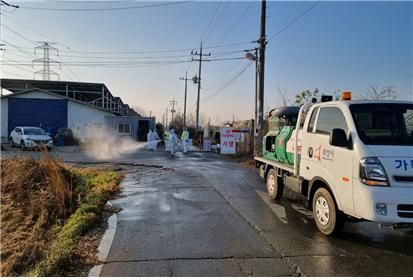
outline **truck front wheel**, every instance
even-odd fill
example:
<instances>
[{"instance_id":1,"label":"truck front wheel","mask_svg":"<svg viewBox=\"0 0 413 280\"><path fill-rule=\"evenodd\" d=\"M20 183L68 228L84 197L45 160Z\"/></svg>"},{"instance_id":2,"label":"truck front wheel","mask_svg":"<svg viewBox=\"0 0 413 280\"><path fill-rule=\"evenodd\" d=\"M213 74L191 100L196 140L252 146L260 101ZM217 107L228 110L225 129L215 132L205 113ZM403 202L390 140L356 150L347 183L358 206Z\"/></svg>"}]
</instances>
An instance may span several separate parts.
<instances>
[{"instance_id":1,"label":"truck front wheel","mask_svg":"<svg viewBox=\"0 0 413 280\"><path fill-rule=\"evenodd\" d=\"M312 205L313 205L313 216L316 224L318 228L323 234L328 235L336 234L342 231L344 224L344 218L342 213L338 209L330 192L326 188L321 187L315 192Z\"/></svg>"},{"instance_id":2,"label":"truck front wheel","mask_svg":"<svg viewBox=\"0 0 413 280\"><path fill-rule=\"evenodd\" d=\"M267 191L268 195L271 200L276 200L280 199L283 193L283 183L281 179L277 175L274 169L270 169L268 172L266 180Z\"/></svg>"}]
</instances>

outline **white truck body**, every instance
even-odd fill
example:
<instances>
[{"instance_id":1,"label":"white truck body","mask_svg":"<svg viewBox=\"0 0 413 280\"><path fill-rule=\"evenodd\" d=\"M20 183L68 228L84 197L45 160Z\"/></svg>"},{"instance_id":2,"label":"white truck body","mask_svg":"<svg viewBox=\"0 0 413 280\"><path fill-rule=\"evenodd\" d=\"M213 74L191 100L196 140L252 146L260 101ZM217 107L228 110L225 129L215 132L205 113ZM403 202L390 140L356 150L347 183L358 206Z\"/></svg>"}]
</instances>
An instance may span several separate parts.
<instances>
[{"instance_id":1,"label":"white truck body","mask_svg":"<svg viewBox=\"0 0 413 280\"><path fill-rule=\"evenodd\" d=\"M411 140L413 136L413 102L403 101L336 101L316 104L312 106L296 139L294 132L287 145L287 150L294 152L294 167L289 167L261 157L255 157L256 161L261 167L264 177L269 168L276 168L278 177L283 178L285 183L287 177L296 178L297 185L289 187L312 199L312 188L321 184L331 193L340 212L352 217L387 224L413 223L413 146ZM389 106L396 108L408 108L403 117L410 123L406 125L409 142L384 143L388 141L398 140L396 136L392 137L394 125L389 124L378 128L372 125L374 121L373 116L377 116L382 111L376 111L383 107L383 115L390 112L389 119L393 119L392 110L388 110ZM342 128L351 142L348 147L339 146L331 144L331 128ZM380 172L384 171L384 175L376 181L363 177L364 172ZM373 143L379 139L384 139L382 143ZM354 121L354 117L359 117L358 121ZM334 127L334 121L339 127ZM299 122L296 127L301 127ZM364 129L360 126L369 128Z\"/></svg>"}]
</instances>

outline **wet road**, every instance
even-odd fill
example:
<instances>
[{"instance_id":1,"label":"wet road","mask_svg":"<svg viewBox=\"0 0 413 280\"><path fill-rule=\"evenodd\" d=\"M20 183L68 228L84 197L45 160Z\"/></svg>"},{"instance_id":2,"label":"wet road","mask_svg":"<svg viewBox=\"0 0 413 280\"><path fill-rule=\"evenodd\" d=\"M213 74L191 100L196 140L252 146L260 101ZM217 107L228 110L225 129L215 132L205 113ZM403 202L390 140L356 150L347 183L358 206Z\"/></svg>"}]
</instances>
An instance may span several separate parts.
<instances>
[{"instance_id":1,"label":"wet road","mask_svg":"<svg viewBox=\"0 0 413 280\"><path fill-rule=\"evenodd\" d=\"M249 169L214 154L191 153L187 155L178 154L178 158L170 159L165 153L140 151L115 160L115 162L148 164L157 166L128 172L122 184L124 196L111 202L124 210L117 214L117 226L112 245L99 276L286 276L290 275L323 276L413 276L413 230L394 231L379 228L374 223L346 223L343 234L338 237L326 237L317 231L310 213L304 209L301 198L289 192L278 202L268 201L265 192L265 185L254 169ZM66 161L75 162L94 161L81 153L72 151L62 155Z\"/></svg>"},{"instance_id":2,"label":"wet road","mask_svg":"<svg viewBox=\"0 0 413 280\"><path fill-rule=\"evenodd\" d=\"M303 208L301 199L288 191L280 202L267 201L265 186L254 169L249 169L213 154L192 153L185 156L179 153L176 159L167 158L164 153L153 153L143 152L136 156L135 161L161 165L168 168L154 168L128 174L123 184L125 197L112 201L114 205L123 209L118 215L118 227L106 262L101 272L101 276L277 276L297 275L318 276L413 276L413 234L412 230L396 231L380 229L374 223L348 223L340 237L326 237L317 231L309 212Z\"/></svg>"}]
</instances>

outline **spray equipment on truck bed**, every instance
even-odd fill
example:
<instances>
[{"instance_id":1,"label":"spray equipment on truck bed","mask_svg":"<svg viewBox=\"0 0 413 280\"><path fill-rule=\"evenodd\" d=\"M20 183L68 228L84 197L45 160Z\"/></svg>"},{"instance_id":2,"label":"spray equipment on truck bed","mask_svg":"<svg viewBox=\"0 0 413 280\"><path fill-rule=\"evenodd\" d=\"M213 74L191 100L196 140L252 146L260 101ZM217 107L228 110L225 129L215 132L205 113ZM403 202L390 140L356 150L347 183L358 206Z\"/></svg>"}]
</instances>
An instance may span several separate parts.
<instances>
[{"instance_id":1,"label":"spray equipment on truck bed","mask_svg":"<svg viewBox=\"0 0 413 280\"><path fill-rule=\"evenodd\" d=\"M263 157L267 159L276 161L285 164L293 166L294 164L294 150L298 150L297 160L298 162L301 146L301 137L300 129L297 134L296 127L298 123L300 128L302 128L306 115L312 105L318 101L315 97L313 100L302 107L300 121L298 121L300 107L292 106L286 106L273 109L270 113L270 115L267 119L268 125L268 132L263 139ZM329 95L324 95L320 97L322 102L328 102L333 100L333 96Z\"/></svg>"},{"instance_id":2,"label":"spray equipment on truck bed","mask_svg":"<svg viewBox=\"0 0 413 280\"><path fill-rule=\"evenodd\" d=\"M287 154L286 150L287 142L291 136L297 122L297 119L300 108L293 106L287 106L274 109L270 112L270 115L267 119L268 125L268 133L264 136L263 141L263 156L268 159L278 161L292 165L293 163L293 155Z\"/></svg>"}]
</instances>

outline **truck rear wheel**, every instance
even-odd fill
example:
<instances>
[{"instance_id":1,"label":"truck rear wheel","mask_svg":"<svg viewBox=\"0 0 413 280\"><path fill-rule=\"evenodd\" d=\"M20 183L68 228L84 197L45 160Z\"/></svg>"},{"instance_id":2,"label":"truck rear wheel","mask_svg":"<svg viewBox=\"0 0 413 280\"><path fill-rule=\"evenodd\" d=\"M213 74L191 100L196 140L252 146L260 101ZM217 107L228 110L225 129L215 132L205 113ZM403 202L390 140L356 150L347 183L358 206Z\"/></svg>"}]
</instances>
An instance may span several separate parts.
<instances>
[{"instance_id":1,"label":"truck rear wheel","mask_svg":"<svg viewBox=\"0 0 413 280\"><path fill-rule=\"evenodd\" d=\"M283 193L284 186L282 181L277 175L274 169L270 169L268 172L266 180L267 191L268 195L271 200L277 200L281 198Z\"/></svg>"},{"instance_id":2,"label":"truck rear wheel","mask_svg":"<svg viewBox=\"0 0 413 280\"><path fill-rule=\"evenodd\" d=\"M312 205L313 207L313 216L318 229L325 235L330 235L339 233L342 231L344 224L344 219L343 214L339 211L331 194L326 188L321 187L315 192Z\"/></svg>"}]
</instances>

